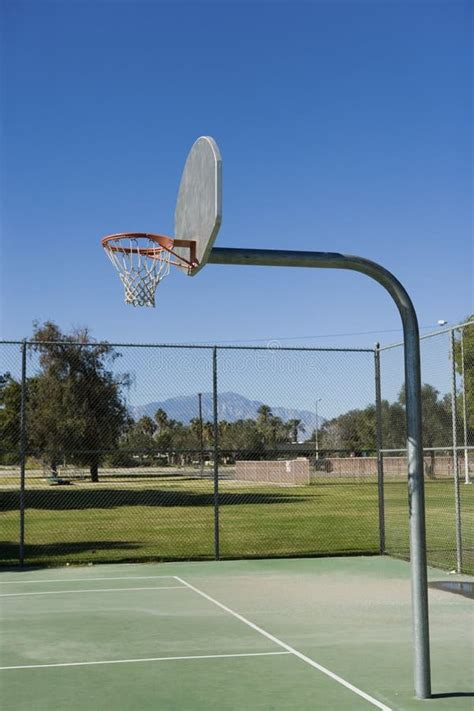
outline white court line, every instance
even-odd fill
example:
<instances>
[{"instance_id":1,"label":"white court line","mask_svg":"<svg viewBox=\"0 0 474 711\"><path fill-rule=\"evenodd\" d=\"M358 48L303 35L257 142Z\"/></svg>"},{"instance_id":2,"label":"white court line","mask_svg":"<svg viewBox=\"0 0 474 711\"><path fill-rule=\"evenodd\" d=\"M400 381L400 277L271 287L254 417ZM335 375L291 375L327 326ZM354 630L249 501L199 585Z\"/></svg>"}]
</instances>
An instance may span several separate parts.
<instances>
[{"instance_id":1,"label":"white court line","mask_svg":"<svg viewBox=\"0 0 474 711\"><path fill-rule=\"evenodd\" d=\"M0 580L0 585L5 584L24 584L47 583L56 583L87 581L87 582L109 580L132 580L155 579L174 579L175 576L169 575L161 575L157 576L131 576L109 577L94 577L82 578L60 579L48 579L26 580L8 580L6 581Z\"/></svg>"},{"instance_id":2,"label":"white court line","mask_svg":"<svg viewBox=\"0 0 474 711\"><path fill-rule=\"evenodd\" d=\"M166 657L143 658L131 659L88 661L90 662L81 662L59 663L9 666L0 667L2 671L8 670L29 669L64 667L91 666L109 664L119 664L145 662L174 661L189 660L212 659L247 657L274 656L289 654L289 652L261 652L257 653L241 653L197 655Z\"/></svg>"},{"instance_id":3,"label":"white court line","mask_svg":"<svg viewBox=\"0 0 474 711\"><path fill-rule=\"evenodd\" d=\"M99 592L118 592L146 590L166 590L187 589L182 585L177 586L157 586L117 588L95 589L81 589L71 590L49 591L28 592L14 593L4 593L0 594L0 598L26 596L50 595L73 594L77 594Z\"/></svg>"},{"instance_id":4,"label":"white court line","mask_svg":"<svg viewBox=\"0 0 474 711\"><path fill-rule=\"evenodd\" d=\"M295 649L281 640L250 621L246 618L194 586L178 576L173 576L177 580L204 598L211 602L265 637L295 656L340 684L378 708L382 711L394 711L392 709L336 674Z\"/></svg>"}]
</instances>

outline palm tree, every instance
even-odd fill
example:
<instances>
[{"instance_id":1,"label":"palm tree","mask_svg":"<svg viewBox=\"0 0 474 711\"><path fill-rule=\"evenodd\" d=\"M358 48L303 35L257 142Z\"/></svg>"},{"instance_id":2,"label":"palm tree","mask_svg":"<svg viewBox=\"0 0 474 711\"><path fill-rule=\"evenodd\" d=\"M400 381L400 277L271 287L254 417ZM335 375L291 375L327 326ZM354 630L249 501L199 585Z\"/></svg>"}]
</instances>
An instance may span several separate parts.
<instances>
[{"instance_id":1,"label":"palm tree","mask_svg":"<svg viewBox=\"0 0 474 711\"><path fill-rule=\"evenodd\" d=\"M213 443L214 435L214 426L212 422L208 421L204 423L203 428L204 439L211 445Z\"/></svg>"},{"instance_id":2,"label":"palm tree","mask_svg":"<svg viewBox=\"0 0 474 711\"><path fill-rule=\"evenodd\" d=\"M257 412L258 416L257 420L261 426L265 427L269 422L269 421L272 416L272 412L269 406L263 404L258 408Z\"/></svg>"},{"instance_id":3,"label":"palm tree","mask_svg":"<svg viewBox=\"0 0 474 711\"><path fill-rule=\"evenodd\" d=\"M146 415L139 419L136 425L138 430L140 430L143 434L151 436L155 433L156 429L156 425L150 417Z\"/></svg>"},{"instance_id":4,"label":"palm tree","mask_svg":"<svg viewBox=\"0 0 474 711\"><path fill-rule=\"evenodd\" d=\"M298 442L298 433L306 431L303 425L301 419L292 419L287 422L287 426L291 435L291 440L294 444Z\"/></svg>"},{"instance_id":5,"label":"palm tree","mask_svg":"<svg viewBox=\"0 0 474 711\"><path fill-rule=\"evenodd\" d=\"M200 441L201 434L202 428L203 426L201 421L200 418L196 417L191 419L190 422L189 426L190 430L196 441Z\"/></svg>"},{"instance_id":6,"label":"palm tree","mask_svg":"<svg viewBox=\"0 0 474 711\"><path fill-rule=\"evenodd\" d=\"M158 429L160 434L167 425L168 423L168 418L167 414L163 409L159 408L156 412L154 417L156 422L158 426Z\"/></svg>"}]
</instances>

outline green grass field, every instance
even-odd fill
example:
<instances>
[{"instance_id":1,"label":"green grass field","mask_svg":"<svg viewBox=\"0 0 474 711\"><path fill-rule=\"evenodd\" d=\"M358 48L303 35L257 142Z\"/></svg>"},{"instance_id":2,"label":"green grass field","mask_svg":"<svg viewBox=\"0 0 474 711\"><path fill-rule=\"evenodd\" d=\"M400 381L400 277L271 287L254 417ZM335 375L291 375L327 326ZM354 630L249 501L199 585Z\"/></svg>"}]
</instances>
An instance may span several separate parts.
<instances>
[{"instance_id":1,"label":"green grass field","mask_svg":"<svg viewBox=\"0 0 474 711\"><path fill-rule=\"evenodd\" d=\"M50 486L39 477L28 482L26 495L25 536L25 558L29 565L54 565L155 560L203 559L214 557L214 514L212 481L181 477L123 479L113 476L95 485L85 481L76 481L68 486ZM305 487L254 485L225 481L220 482L219 532L221 558L228 558L355 553L377 553L379 549L377 487L374 481L329 481L325 479ZM451 481L426 481L427 537L430 564L449 571L456 566L454 490ZM405 482L385 483L386 550L390 554L408 558L407 487ZM16 565L18 561L19 513L19 495L14 478L1 477L0 492L3 504L0 561L2 565ZM474 572L473 511L474 487L461 485L463 552L463 572Z\"/></svg>"}]
</instances>

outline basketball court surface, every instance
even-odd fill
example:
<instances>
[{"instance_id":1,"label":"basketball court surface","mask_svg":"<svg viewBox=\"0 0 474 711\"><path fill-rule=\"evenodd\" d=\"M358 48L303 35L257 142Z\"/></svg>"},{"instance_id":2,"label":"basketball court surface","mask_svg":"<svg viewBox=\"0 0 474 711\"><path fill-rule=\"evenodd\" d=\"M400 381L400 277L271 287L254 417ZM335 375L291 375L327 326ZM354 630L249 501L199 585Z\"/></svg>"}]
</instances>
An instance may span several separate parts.
<instances>
[{"instance_id":1,"label":"basketball court surface","mask_svg":"<svg viewBox=\"0 0 474 711\"><path fill-rule=\"evenodd\" d=\"M3 711L51 711L55 709L113 711L191 711L218 710L358 711L374 709L402 711L431 707L437 711L467 711L474 706L474 693L468 681L472 678L473 646L472 578L429 570L433 698L425 702L414 698L409 563L375 555L370 557L145 564L46 569L3 573L0 582L3 639L0 668Z\"/></svg>"}]
</instances>

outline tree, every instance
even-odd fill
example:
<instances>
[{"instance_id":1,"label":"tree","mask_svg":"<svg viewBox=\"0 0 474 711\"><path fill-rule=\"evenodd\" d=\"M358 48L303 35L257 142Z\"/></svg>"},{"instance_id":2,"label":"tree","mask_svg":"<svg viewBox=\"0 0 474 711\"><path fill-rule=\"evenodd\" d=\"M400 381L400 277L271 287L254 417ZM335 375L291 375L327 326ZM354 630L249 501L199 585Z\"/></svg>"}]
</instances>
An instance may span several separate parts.
<instances>
[{"instance_id":1,"label":"tree","mask_svg":"<svg viewBox=\"0 0 474 711\"><path fill-rule=\"evenodd\" d=\"M422 414L422 436L424 448L441 447L452 444L452 426L451 403L449 394L441 397L439 391L433 386L429 384L423 384L421 390ZM405 388L401 389L398 399L399 404L405 408Z\"/></svg>"},{"instance_id":2,"label":"tree","mask_svg":"<svg viewBox=\"0 0 474 711\"><path fill-rule=\"evenodd\" d=\"M298 442L298 432L304 432L305 428L302 423L301 419L291 419L286 423L290 436L290 440L293 444Z\"/></svg>"},{"instance_id":3,"label":"tree","mask_svg":"<svg viewBox=\"0 0 474 711\"><path fill-rule=\"evenodd\" d=\"M19 456L20 426L21 388L21 384L14 379L8 371L0 376L0 461L7 464L17 461Z\"/></svg>"},{"instance_id":4,"label":"tree","mask_svg":"<svg viewBox=\"0 0 474 711\"><path fill-rule=\"evenodd\" d=\"M376 413L374 404L365 408L351 410L325 422L319 430L320 448L326 450L349 450L356 453L376 449ZM451 442L451 408L449 396L442 396L432 385L424 384L421 391L423 422L423 447L445 446ZM382 442L385 449L403 449L406 445L405 391L402 387L396 402L390 403L386 400L381 401Z\"/></svg>"},{"instance_id":5,"label":"tree","mask_svg":"<svg viewBox=\"0 0 474 711\"><path fill-rule=\"evenodd\" d=\"M137 429L142 432L142 433L151 437L154 435L157 429L157 426L153 420L148 416L142 416L136 424Z\"/></svg>"},{"instance_id":6,"label":"tree","mask_svg":"<svg viewBox=\"0 0 474 711\"><path fill-rule=\"evenodd\" d=\"M157 425L159 434L161 434L166 427L168 423L168 417L166 412L160 407L156 412L154 417Z\"/></svg>"},{"instance_id":7,"label":"tree","mask_svg":"<svg viewBox=\"0 0 474 711\"><path fill-rule=\"evenodd\" d=\"M251 419L241 419L233 423L227 422L219 424L219 441L220 449L234 456L241 458L253 458L262 456L263 452L263 438L255 420Z\"/></svg>"},{"instance_id":8,"label":"tree","mask_svg":"<svg viewBox=\"0 0 474 711\"><path fill-rule=\"evenodd\" d=\"M128 384L128 377L123 375L120 381L108 368L120 356L109 344L93 342L87 329L78 329L69 334L62 333L58 325L48 321L42 325L34 324L34 349L39 353L39 372L29 383L28 420L31 445L47 455L53 472L60 457L65 456L71 461L89 466L92 481L98 482L98 468L107 451L116 447L123 427L127 420L127 411L121 396L121 388Z\"/></svg>"},{"instance_id":9,"label":"tree","mask_svg":"<svg viewBox=\"0 0 474 711\"><path fill-rule=\"evenodd\" d=\"M468 428L471 430L471 437L474 437L474 323L463 328L462 345L461 349L461 333L458 331L456 335L455 348L455 360L457 372L462 375L464 371L464 389L466 400L466 420ZM465 322L474 321L474 313L465 318Z\"/></svg>"},{"instance_id":10,"label":"tree","mask_svg":"<svg viewBox=\"0 0 474 711\"><path fill-rule=\"evenodd\" d=\"M331 450L349 450L356 453L376 448L376 434L375 407L371 405L364 409L355 409L343 414L324 423L319 431L320 449Z\"/></svg>"},{"instance_id":11,"label":"tree","mask_svg":"<svg viewBox=\"0 0 474 711\"><path fill-rule=\"evenodd\" d=\"M403 405L398 401L390 404L387 400L382 400L381 405L382 435L382 443L384 448L389 449L404 448L406 445L406 415Z\"/></svg>"},{"instance_id":12,"label":"tree","mask_svg":"<svg viewBox=\"0 0 474 711\"><path fill-rule=\"evenodd\" d=\"M120 449L128 454L128 461L136 463L136 457L142 464L149 458L154 456L158 451L158 445L154 437L154 433L156 430L156 426L152 419L145 415L136 422L132 422L122 436L120 442Z\"/></svg>"},{"instance_id":13,"label":"tree","mask_svg":"<svg viewBox=\"0 0 474 711\"><path fill-rule=\"evenodd\" d=\"M154 436L157 451L162 454L166 454L169 459L171 450L191 448L196 447L196 443L190 429L186 428L182 423L176 420L168 418L167 413L160 407L156 412L154 418L158 429Z\"/></svg>"},{"instance_id":14,"label":"tree","mask_svg":"<svg viewBox=\"0 0 474 711\"><path fill-rule=\"evenodd\" d=\"M261 427L265 427L269 421L272 416L272 412L270 407L263 404L258 408L257 413L258 417L257 418L257 422Z\"/></svg>"},{"instance_id":15,"label":"tree","mask_svg":"<svg viewBox=\"0 0 474 711\"><path fill-rule=\"evenodd\" d=\"M214 445L214 426L212 422L206 421L203 426L203 431L204 441L209 447Z\"/></svg>"},{"instance_id":16,"label":"tree","mask_svg":"<svg viewBox=\"0 0 474 711\"><path fill-rule=\"evenodd\" d=\"M191 433L193 437L194 443L197 450L200 446L201 434L204 442L204 425L199 417L195 417L190 420L189 427Z\"/></svg>"},{"instance_id":17,"label":"tree","mask_svg":"<svg viewBox=\"0 0 474 711\"><path fill-rule=\"evenodd\" d=\"M263 443L266 449L274 449L278 443L287 442L288 429L283 421L278 417L273 415L270 407L266 405L261 405L257 411L257 428L261 434Z\"/></svg>"}]
</instances>

